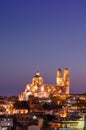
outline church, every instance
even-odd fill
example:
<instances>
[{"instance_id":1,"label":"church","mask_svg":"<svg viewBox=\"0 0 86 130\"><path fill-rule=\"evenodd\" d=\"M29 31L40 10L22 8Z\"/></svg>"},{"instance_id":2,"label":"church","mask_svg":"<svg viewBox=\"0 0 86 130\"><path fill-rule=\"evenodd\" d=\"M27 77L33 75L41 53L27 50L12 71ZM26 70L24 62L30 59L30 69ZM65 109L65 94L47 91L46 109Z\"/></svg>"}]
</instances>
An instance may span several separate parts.
<instances>
[{"instance_id":1,"label":"church","mask_svg":"<svg viewBox=\"0 0 86 130\"><path fill-rule=\"evenodd\" d=\"M66 68L65 67L64 72L63 74L61 69L58 69L56 77L56 85L48 85L44 83L43 79L40 74L41 73L37 71L35 74L36 75L32 78L32 82L30 85L29 83L25 85L25 89L24 91L19 93L18 98L20 101L24 100L28 101L26 100L29 100L29 96L31 95L38 98L49 98L50 95L65 94L70 94L70 76L68 68Z\"/></svg>"}]
</instances>

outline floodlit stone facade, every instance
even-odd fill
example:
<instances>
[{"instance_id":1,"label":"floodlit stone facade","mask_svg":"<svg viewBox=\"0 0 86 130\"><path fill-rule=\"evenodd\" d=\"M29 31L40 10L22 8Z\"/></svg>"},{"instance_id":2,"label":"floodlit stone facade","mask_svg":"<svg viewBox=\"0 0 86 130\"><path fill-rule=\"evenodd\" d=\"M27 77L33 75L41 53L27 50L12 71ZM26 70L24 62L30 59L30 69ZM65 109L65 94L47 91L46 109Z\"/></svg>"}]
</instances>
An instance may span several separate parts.
<instances>
[{"instance_id":1,"label":"floodlit stone facade","mask_svg":"<svg viewBox=\"0 0 86 130\"><path fill-rule=\"evenodd\" d=\"M70 92L70 77L68 68L65 68L64 70L64 74L62 74L62 70L60 69L58 69L56 79L56 85L48 85L44 83L43 79L40 74L40 72L36 72L35 76L32 78L32 82L30 85L29 83L25 85L25 90L23 92L19 93L18 98L20 100L28 100L30 95L33 95L34 97L43 98L49 98L50 95L65 94L69 94Z\"/></svg>"}]
</instances>

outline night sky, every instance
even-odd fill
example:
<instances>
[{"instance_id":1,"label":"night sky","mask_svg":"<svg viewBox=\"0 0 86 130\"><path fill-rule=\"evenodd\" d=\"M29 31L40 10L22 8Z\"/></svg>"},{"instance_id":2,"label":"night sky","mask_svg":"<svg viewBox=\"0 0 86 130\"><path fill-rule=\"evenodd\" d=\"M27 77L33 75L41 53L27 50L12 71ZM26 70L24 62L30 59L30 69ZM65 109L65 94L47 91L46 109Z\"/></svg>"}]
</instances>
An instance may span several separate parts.
<instances>
[{"instance_id":1,"label":"night sky","mask_svg":"<svg viewBox=\"0 0 86 130\"><path fill-rule=\"evenodd\" d=\"M71 93L82 93L86 92L86 1L84 0L0 0L0 95L7 96L18 95L18 93L24 90L26 83L31 83L32 78L35 74L36 71L40 71L41 75L43 77L45 84L56 84L56 72L60 67L63 71L66 67L70 69L71 87Z\"/></svg>"}]
</instances>

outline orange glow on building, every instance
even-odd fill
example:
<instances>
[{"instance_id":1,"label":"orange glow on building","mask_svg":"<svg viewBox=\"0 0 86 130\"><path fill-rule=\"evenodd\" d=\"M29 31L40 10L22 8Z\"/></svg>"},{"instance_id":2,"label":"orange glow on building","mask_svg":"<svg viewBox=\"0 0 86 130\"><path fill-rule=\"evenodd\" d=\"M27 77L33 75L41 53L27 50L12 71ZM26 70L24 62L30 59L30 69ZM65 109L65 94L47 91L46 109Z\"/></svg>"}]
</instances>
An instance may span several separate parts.
<instances>
[{"instance_id":1,"label":"orange glow on building","mask_svg":"<svg viewBox=\"0 0 86 130\"><path fill-rule=\"evenodd\" d=\"M70 81L69 70L66 68L64 71L64 76L63 78L61 69L58 69L56 79L56 85L48 85L44 83L43 79L40 74L41 73L37 71L35 75L32 79L32 83L31 84L27 84L26 83L24 92L19 93L18 98L20 100L28 100L30 95L33 95L35 97L44 98L48 98L50 94L56 95L59 94L69 94L70 86Z\"/></svg>"}]
</instances>

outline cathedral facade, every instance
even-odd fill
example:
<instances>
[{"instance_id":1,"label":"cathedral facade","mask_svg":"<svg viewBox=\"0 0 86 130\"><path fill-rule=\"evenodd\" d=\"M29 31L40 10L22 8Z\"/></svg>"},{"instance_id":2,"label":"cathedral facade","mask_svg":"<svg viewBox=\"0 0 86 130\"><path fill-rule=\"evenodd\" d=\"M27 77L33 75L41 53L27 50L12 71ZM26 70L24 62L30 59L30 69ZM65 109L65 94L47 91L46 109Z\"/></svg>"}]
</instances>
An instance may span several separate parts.
<instances>
[{"instance_id":1,"label":"cathedral facade","mask_svg":"<svg viewBox=\"0 0 86 130\"><path fill-rule=\"evenodd\" d=\"M20 100L29 100L29 96L31 95L35 97L42 98L49 98L50 95L65 94L69 94L70 92L70 77L68 68L66 68L65 67L64 72L63 74L61 69L58 69L56 77L56 85L48 85L44 83L43 79L40 74L40 72L36 72L35 76L32 78L32 82L30 85L29 83L25 85L25 90L23 92L19 93L18 98Z\"/></svg>"}]
</instances>

